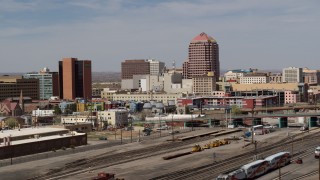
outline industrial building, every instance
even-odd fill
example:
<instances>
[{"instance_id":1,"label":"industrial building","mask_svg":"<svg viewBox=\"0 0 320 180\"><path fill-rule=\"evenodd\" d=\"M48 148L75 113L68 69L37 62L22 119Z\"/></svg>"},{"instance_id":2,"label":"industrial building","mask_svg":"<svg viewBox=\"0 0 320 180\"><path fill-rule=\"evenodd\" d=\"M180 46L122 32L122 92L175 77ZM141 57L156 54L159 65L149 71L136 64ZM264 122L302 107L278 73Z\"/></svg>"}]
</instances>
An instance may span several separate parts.
<instances>
[{"instance_id":1,"label":"industrial building","mask_svg":"<svg viewBox=\"0 0 320 180\"><path fill-rule=\"evenodd\" d=\"M12 158L15 157L33 154L49 151L53 151L61 149L79 146L87 144L87 136L85 133L69 132L69 130L60 128L49 128L38 127L34 128L27 128L11 130L3 130L0 134L0 159Z\"/></svg>"}]
</instances>

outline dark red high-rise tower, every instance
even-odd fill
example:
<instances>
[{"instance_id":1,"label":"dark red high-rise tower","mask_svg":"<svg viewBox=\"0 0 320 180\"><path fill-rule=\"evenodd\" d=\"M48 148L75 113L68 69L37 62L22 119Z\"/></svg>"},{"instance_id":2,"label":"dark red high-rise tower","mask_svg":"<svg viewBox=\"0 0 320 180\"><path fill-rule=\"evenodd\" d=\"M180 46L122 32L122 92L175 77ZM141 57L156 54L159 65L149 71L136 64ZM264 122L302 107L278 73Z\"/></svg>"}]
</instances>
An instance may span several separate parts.
<instances>
[{"instance_id":1,"label":"dark red high-rise tower","mask_svg":"<svg viewBox=\"0 0 320 180\"><path fill-rule=\"evenodd\" d=\"M217 81L219 78L220 73L219 52L219 48L218 44L215 39L207 35L207 34L203 32L194 38L193 38L189 45L188 59L183 65L183 75L185 79L192 79L192 77L197 77L205 75L209 74L207 73L209 72L213 72L216 79Z\"/></svg>"}]
</instances>

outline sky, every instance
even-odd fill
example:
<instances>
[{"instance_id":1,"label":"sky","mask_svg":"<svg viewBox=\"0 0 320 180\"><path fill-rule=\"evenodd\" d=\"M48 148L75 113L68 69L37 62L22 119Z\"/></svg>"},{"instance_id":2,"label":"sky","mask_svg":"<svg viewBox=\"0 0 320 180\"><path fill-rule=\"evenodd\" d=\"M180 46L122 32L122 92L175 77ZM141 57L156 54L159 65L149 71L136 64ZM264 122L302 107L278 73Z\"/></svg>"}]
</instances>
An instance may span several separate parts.
<instances>
[{"instance_id":1,"label":"sky","mask_svg":"<svg viewBox=\"0 0 320 180\"><path fill-rule=\"evenodd\" d=\"M38 71L44 67L48 67L52 71L58 71L58 61L65 57L73 57L83 60L92 60L92 72L121 72L121 62L127 59L147 59L151 58L165 62L167 67L171 67L174 60L177 67L182 67L182 63L188 58L188 45L194 37L203 32L215 38L219 45L220 68L227 70L244 68L271 69L281 70L286 67L307 67L311 69L320 69L320 55L319 51L320 33L320 0L186 0L49 0L0 0L0 73L13 72L27 72Z\"/></svg>"}]
</instances>

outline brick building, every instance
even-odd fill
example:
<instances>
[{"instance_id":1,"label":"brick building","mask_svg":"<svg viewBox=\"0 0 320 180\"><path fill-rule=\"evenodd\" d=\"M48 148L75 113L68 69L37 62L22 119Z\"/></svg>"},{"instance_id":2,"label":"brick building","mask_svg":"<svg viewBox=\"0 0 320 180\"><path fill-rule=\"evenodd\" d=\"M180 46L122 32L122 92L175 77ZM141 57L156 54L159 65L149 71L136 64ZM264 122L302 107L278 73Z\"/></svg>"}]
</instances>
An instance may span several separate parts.
<instances>
[{"instance_id":1,"label":"brick building","mask_svg":"<svg viewBox=\"0 0 320 180\"><path fill-rule=\"evenodd\" d=\"M79 97L89 99L91 99L92 95L92 80L91 65L91 61L89 60L79 60L76 58L63 58L63 60L59 62L59 90L60 98L63 99L67 99L72 100Z\"/></svg>"}]
</instances>

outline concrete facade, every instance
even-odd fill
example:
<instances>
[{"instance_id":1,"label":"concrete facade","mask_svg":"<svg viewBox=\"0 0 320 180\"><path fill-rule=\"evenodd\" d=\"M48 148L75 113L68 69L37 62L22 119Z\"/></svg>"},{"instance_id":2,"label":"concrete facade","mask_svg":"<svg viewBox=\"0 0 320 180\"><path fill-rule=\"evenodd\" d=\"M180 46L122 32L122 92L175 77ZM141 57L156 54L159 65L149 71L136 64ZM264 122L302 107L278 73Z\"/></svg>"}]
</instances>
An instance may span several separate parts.
<instances>
[{"instance_id":1,"label":"concrete facade","mask_svg":"<svg viewBox=\"0 0 320 180\"><path fill-rule=\"evenodd\" d=\"M172 100L176 102L176 99L182 97L182 94L175 94L153 93L146 93L142 94L136 93L128 93L126 94L114 94L113 96L113 100L116 101L127 101L131 100L139 102L140 101L149 101L153 100L158 102L162 102L165 104L169 103L167 102L171 100Z\"/></svg>"},{"instance_id":2,"label":"concrete facade","mask_svg":"<svg viewBox=\"0 0 320 180\"><path fill-rule=\"evenodd\" d=\"M114 110L102 111L97 112L97 118L99 122L103 123L103 126L110 125L118 127L120 127L128 125L128 111L119 109L112 109Z\"/></svg>"},{"instance_id":3,"label":"concrete facade","mask_svg":"<svg viewBox=\"0 0 320 180\"><path fill-rule=\"evenodd\" d=\"M150 60L146 60L150 63L150 75L153 76L158 76L162 74L164 72L165 64L164 62L159 61L152 59L148 59Z\"/></svg>"},{"instance_id":4,"label":"concrete facade","mask_svg":"<svg viewBox=\"0 0 320 180\"><path fill-rule=\"evenodd\" d=\"M302 68L292 67L287 67L289 68L284 68L282 74L283 78L282 79L283 82L290 83L301 83L305 82L303 80L303 73Z\"/></svg>"},{"instance_id":5,"label":"concrete facade","mask_svg":"<svg viewBox=\"0 0 320 180\"><path fill-rule=\"evenodd\" d=\"M300 98L299 92L297 91L285 91L285 104L291 104L296 103L301 101Z\"/></svg>"},{"instance_id":6,"label":"concrete facade","mask_svg":"<svg viewBox=\"0 0 320 180\"><path fill-rule=\"evenodd\" d=\"M310 85L319 85L320 83L320 71L318 70L311 70L307 68L303 68L303 73L304 83L306 83Z\"/></svg>"},{"instance_id":7,"label":"concrete facade","mask_svg":"<svg viewBox=\"0 0 320 180\"><path fill-rule=\"evenodd\" d=\"M199 95L212 95L212 92L215 91L216 91L216 77L212 76L197 76L199 77L194 77L192 78L193 82L193 93Z\"/></svg>"},{"instance_id":8,"label":"concrete facade","mask_svg":"<svg viewBox=\"0 0 320 180\"><path fill-rule=\"evenodd\" d=\"M240 84L254 84L269 83L269 78L266 76L242 76L244 77L240 77Z\"/></svg>"},{"instance_id":9,"label":"concrete facade","mask_svg":"<svg viewBox=\"0 0 320 180\"><path fill-rule=\"evenodd\" d=\"M73 115L71 116L61 116L61 123L64 124L76 124L87 123L91 123L94 127L97 122L97 118L96 116L92 116L86 115L88 116L80 115Z\"/></svg>"}]
</instances>

